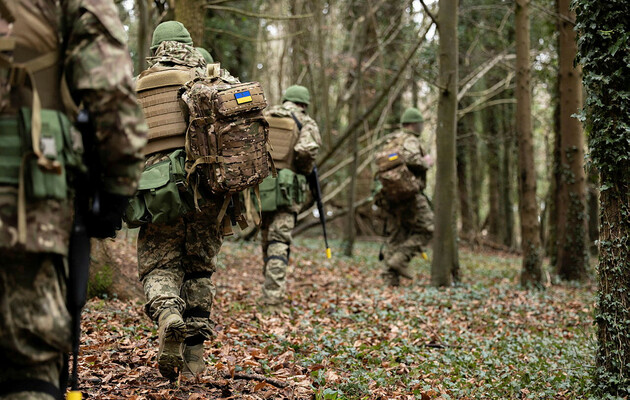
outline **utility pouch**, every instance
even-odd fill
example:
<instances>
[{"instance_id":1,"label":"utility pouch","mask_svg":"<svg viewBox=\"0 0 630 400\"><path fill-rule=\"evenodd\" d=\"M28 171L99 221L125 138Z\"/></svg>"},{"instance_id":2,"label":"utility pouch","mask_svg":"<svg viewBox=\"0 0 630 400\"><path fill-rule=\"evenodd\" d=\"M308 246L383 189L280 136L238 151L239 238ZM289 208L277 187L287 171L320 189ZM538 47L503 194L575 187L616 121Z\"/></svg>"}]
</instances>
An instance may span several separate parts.
<instances>
[{"instance_id":1,"label":"utility pouch","mask_svg":"<svg viewBox=\"0 0 630 400\"><path fill-rule=\"evenodd\" d=\"M142 174L136 196L131 199L125 214L125 221L130 228L138 227L146 223L165 224L173 221L185 214L194 210L193 196L186 182L186 174L184 168L185 152L182 148L171 153L166 160L161 161L146 168Z\"/></svg>"},{"instance_id":2,"label":"utility pouch","mask_svg":"<svg viewBox=\"0 0 630 400\"><path fill-rule=\"evenodd\" d=\"M305 176L294 172L289 169L280 169L276 178L269 176L260 184L259 188L262 207L262 211L266 212L271 211L275 211L280 207L289 207L294 205L303 203L305 201L307 181Z\"/></svg>"},{"instance_id":3,"label":"utility pouch","mask_svg":"<svg viewBox=\"0 0 630 400\"><path fill-rule=\"evenodd\" d=\"M41 134L39 140L39 147L44 157L56 167L50 169L42 168L37 157L28 155L29 149L33 149L31 130L31 117L32 110L28 108L21 108L19 114L19 125L20 135L23 145L23 154L26 154L24 178L27 197L31 199L53 199L62 200L67 198L68 193L66 164L69 160L71 165L77 162L77 155L71 143L71 125L67 117L58 111L41 109Z\"/></svg>"},{"instance_id":4,"label":"utility pouch","mask_svg":"<svg viewBox=\"0 0 630 400\"><path fill-rule=\"evenodd\" d=\"M278 178L270 175L262 181L259 186L260 201L263 212L271 212L277 210L277 182ZM257 203L254 200L254 204L258 207Z\"/></svg>"}]
</instances>

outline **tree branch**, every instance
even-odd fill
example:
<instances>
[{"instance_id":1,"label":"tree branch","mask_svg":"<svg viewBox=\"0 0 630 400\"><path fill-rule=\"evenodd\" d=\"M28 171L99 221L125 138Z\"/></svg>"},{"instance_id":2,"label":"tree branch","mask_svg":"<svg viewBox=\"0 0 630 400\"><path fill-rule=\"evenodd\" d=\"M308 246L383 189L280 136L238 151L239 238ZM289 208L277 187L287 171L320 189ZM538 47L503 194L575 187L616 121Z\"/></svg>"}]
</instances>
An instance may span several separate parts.
<instances>
[{"instance_id":1,"label":"tree branch","mask_svg":"<svg viewBox=\"0 0 630 400\"><path fill-rule=\"evenodd\" d=\"M366 119L373 113L380 104L389 94L396 85L397 82L400 78L414 55L424 42L429 31L433 24L430 24L416 44L410 51L397 73L388 83L385 90L382 91L378 98L375 99L368 109L347 128L341 136L339 140L335 143L332 149L327 152L324 156L320 158L318 165L322 165L328 161L341 147L341 146L363 122Z\"/></svg>"},{"instance_id":2,"label":"tree branch","mask_svg":"<svg viewBox=\"0 0 630 400\"><path fill-rule=\"evenodd\" d=\"M241 35L237 33L221 29L214 28L206 25L206 30L212 32L224 34L246 41L260 43L266 43L270 41L281 40L287 39L301 35L309 31L304 30L289 34L277 37L273 37L264 39L258 39Z\"/></svg>"},{"instance_id":3,"label":"tree branch","mask_svg":"<svg viewBox=\"0 0 630 400\"><path fill-rule=\"evenodd\" d=\"M260 14L232 7L221 6L209 4L204 7L206 8L221 11L231 12L237 14L255 18L265 19L272 20L286 20L305 19L313 17L313 14L291 15L282 15Z\"/></svg>"},{"instance_id":4,"label":"tree branch","mask_svg":"<svg viewBox=\"0 0 630 400\"><path fill-rule=\"evenodd\" d=\"M425 3L424 0L420 0L420 2L425 12L433 22L439 30L439 25L437 20L433 14L431 12Z\"/></svg>"}]
</instances>

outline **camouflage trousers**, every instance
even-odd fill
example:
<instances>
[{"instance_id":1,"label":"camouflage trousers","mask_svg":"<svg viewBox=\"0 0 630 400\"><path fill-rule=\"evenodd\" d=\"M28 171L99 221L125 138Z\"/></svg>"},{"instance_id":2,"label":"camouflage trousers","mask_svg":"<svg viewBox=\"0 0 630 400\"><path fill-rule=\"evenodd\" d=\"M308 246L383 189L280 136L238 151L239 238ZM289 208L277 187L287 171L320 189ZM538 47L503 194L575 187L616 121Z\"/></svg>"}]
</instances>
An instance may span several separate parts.
<instances>
[{"instance_id":1,"label":"camouflage trousers","mask_svg":"<svg viewBox=\"0 0 630 400\"><path fill-rule=\"evenodd\" d=\"M63 363L63 356L71 350L71 317L66 307L66 267L65 260L61 255L40 253L17 253L3 250L0 254L2 265L0 269L0 366L0 393L7 387L15 389L18 385L15 381L24 381L25 387L32 388L42 384L58 389ZM0 395L0 399L9 400L35 399L50 400L52 396L43 392L29 391Z\"/></svg>"},{"instance_id":2,"label":"camouflage trousers","mask_svg":"<svg viewBox=\"0 0 630 400\"><path fill-rule=\"evenodd\" d=\"M433 213L427 198L423 193L418 193L414 199L407 203L389 206L389 213L388 224L393 225L393 229L388 237L387 246L384 253L385 270L382 275L387 284L395 286L400 285L400 277L412 278L415 274L410 268L409 264L413 257L420 255L426 248L433 235L434 228L433 221Z\"/></svg>"},{"instance_id":3,"label":"camouflage trousers","mask_svg":"<svg viewBox=\"0 0 630 400\"><path fill-rule=\"evenodd\" d=\"M273 212L262 212L261 232L264 263L263 271L264 279L261 302L266 305L278 305L285 301L286 294L286 278L290 253L290 247L292 239L292 231L295 225L296 217L296 213L286 210L280 210Z\"/></svg>"},{"instance_id":4,"label":"camouflage trousers","mask_svg":"<svg viewBox=\"0 0 630 400\"><path fill-rule=\"evenodd\" d=\"M142 282L147 300L145 311L150 318L157 322L160 313L169 308L175 308L182 314L187 327L186 340L187 344L195 344L211 338L213 326L210 314L216 290L211 278L216 269L216 260L223 241L222 226L216 222L220 206L212 202L207 202L202 208L201 212L192 212L185 215L175 222L167 225L147 224L141 228L138 239L138 264L139 276Z\"/></svg>"}]
</instances>

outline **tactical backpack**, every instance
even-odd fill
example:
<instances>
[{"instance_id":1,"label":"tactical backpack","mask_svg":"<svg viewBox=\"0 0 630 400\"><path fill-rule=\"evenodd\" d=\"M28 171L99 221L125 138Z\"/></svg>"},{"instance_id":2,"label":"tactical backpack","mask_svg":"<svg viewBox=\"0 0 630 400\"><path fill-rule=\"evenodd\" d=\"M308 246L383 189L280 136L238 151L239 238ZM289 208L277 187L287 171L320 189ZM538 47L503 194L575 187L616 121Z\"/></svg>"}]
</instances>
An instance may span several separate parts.
<instances>
[{"instance_id":1,"label":"tactical backpack","mask_svg":"<svg viewBox=\"0 0 630 400\"><path fill-rule=\"evenodd\" d=\"M404 139L404 135L398 135L387 142L375 156L375 160L377 167L377 178L382 185L381 192L386 196L388 201L395 203L408 200L414 197L421 189L421 182L409 169L401 152Z\"/></svg>"},{"instance_id":2,"label":"tactical backpack","mask_svg":"<svg viewBox=\"0 0 630 400\"><path fill-rule=\"evenodd\" d=\"M238 201L238 196L232 195L253 187L258 192L258 185L275 169L269 152L268 135L268 124L261 111L268 105L261 86L258 82L234 84L216 76L190 81L180 89L180 96L189 125L186 135L186 171L194 189L196 202L200 191L207 190L214 194L225 195L225 200L219 215L220 221L223 217L230 201ZM244 221L236 219L243 226Z\"/></svg>"}]
</instances>

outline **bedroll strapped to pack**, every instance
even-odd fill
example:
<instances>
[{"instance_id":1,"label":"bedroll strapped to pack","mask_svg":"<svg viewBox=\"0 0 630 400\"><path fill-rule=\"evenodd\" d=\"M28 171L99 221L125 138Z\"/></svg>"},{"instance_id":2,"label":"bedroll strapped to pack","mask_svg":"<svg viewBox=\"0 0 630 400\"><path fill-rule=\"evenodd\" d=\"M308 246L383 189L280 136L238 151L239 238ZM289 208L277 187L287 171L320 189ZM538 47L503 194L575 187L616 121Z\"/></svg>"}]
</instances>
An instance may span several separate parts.
<instances>
[{"instance_id":1,"label":"bedroll strapped to pack","mask_svg":"<svg viewBox=\"0 0 630 400\"><path fill-rule=\"evenodd\" d=\"M277 169L288 169L295 170L293 162L294 160L294 148L298 140L300 127L298 125L295 118L279 116L270 114L265 116L269 126L269 139L271 146L271 155Z\"/></svg>"},{"instance_id":2,"label":"bedroll strapped to pack","mask_svg":"<svg viewBox=\"0 0 630 400\"><path fill-rule=\"evenodd\" d=\"M142 107L145 118L149 128L147 145L144 154L151 154L156 152L184 147L187 125L179 103L178 92L183 85L195 78L195 69L172 67L152 67L142 73L139 78L136 85L138 100Z\"/></svg>"},{"instance_id":3,"label":"bedroll strapped to pack","mask_svg":"<svg viewBox=\"0 0 630 400\"><path fill-rule=\"evenodd\" d=\"M187 170L189 180L193 185L196 201L200 189L226 197L219 216L221 221L231 201L238 203L238 196L231 196L248 188L254 188L257 193L257 186L272 172L275 176L275 168L269 152L268 135L268 125L261 111L268 105L259 82L231 84L217 77L212 78L198 79L187 83L180 91L180 96L185 106L189 123L186 136Z\"/></svg>"},{"instance_id":4,"label":"bedroll strapped to pack","mask_svg":"<svg viewBox=\"0 0 630 400\"><path fill-rule=\"evenodd\" d=\"M389 201L394 203L408 200L416 195L422 189L420 180L410 171L401 152L404 136L398 136L386 143L380 151L375 154L375 161L378 169L377 176L382 185L381 193L384 193Z\"/></svg>"}]
</instances>

